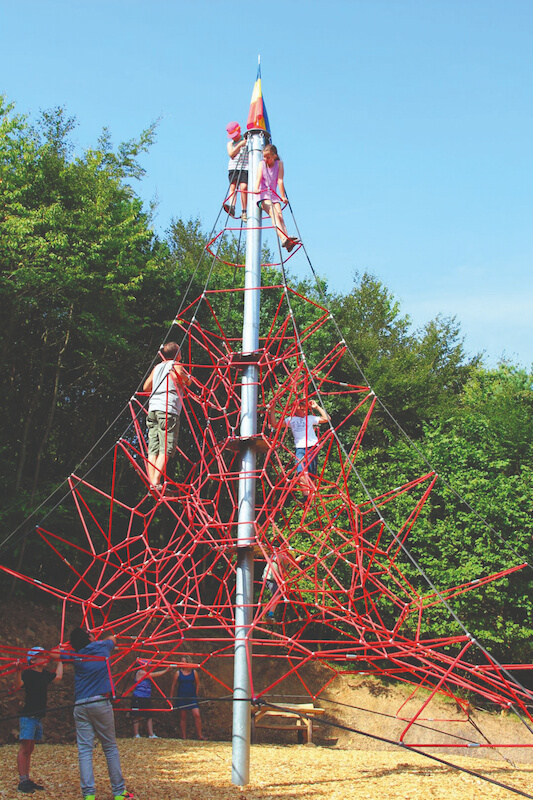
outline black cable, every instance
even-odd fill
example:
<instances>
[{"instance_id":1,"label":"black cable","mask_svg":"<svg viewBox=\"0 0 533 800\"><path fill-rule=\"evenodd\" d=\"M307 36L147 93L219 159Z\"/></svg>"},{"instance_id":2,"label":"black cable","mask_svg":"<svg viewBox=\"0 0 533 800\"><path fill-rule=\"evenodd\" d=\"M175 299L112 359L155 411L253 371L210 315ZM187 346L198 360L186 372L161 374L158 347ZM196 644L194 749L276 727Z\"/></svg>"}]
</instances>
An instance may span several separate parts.
<instances>
[{"instance_id":1,"label":"black cable","mask_svg":"<svg viewBox=\"0 0 533 800\"><path fill-rule=\"evenodd\" d=\"M111 701L117 712L129 712L132 708L124 707L116 707L119 702L126 701L130 701L133 696L130 692L107 698ZM45 715L75 708L80 703L72 702L64 704L51 706L47 705L45 711ZM199 705L203 705L213 702L233 702L235 698L231 696L223 697L202 697L195 698ZM19 719L27 715L21 711L20 713L0 716L0 722ZM167 713L178 709L172 707L145 709L156 713ZM189 700L192 698L179 696L169 697L164 698L170 702L177 700ZM81 705L90 705L103 701L99 698L82 703Z\"/></svg>"},{"instance_id":2,"label":"black cable","mask_svg":"<svg viewBox=\"0 0 533 800\"><path fill-rule=\"evenodd\" d=\"M321 696L319 701L352 710L358 711L379 716L398 721L398 717L393 714L389 714L371 709L352 705L338 701L330 700ZM451 737L469 743L475 744L475 742L471 739L428 725L418 721L414 721L414 726L436 733ZM476 727L480 735L484 736L480 729Z\"/></svg>"}]
</instances>

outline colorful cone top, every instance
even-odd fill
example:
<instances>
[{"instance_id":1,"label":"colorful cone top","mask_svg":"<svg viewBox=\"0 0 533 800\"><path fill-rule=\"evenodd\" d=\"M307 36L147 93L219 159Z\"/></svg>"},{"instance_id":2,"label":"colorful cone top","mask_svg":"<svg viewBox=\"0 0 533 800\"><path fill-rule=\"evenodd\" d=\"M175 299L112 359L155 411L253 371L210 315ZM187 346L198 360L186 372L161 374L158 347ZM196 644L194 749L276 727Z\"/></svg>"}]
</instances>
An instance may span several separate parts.
<instances>
[{"instance_id":1,"label":"colorful cone top","mask_svg":"<svg viewBox=\"0 0 533 800\"><path fill-rule=\"evenodd\" d=\"M261 73L260 62L258 66L257 76L252 95L249 113L247 123L247 129L261 129L270 133L270 127L266 108L262 94Z\"/></svg>"}]
</instances>

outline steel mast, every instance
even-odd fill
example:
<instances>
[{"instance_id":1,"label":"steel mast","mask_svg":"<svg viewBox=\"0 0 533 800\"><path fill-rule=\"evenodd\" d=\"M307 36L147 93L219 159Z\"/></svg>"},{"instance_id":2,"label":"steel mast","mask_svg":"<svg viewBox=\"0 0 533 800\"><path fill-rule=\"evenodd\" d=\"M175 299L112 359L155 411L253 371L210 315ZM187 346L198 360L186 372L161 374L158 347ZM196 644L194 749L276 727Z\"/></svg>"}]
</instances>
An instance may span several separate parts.
<instances>
[{"instance_id":1,"label":"steel mast","mask_svg":"<svg viewBox=\"0 0 533 800\"><path fill-rule=\"evenodd\" d=\"M259 372L258 366L261 271L261 213L253 193L263 148L270 138L266 118L266 129L252 128L248 130L248 196L243 328L242 345L244 366L241 387L241 416L240 435L242 451L239 479L238 506L236 587L232 751L232 783L241 786L249 782L251 724L251 686L250 673L252 661L251 625L253 612L253 546L255 541L257 406ZM258 84L261 92L259 65L258 76L252 97L251 116Z\"/></svg>"}]
</instances>

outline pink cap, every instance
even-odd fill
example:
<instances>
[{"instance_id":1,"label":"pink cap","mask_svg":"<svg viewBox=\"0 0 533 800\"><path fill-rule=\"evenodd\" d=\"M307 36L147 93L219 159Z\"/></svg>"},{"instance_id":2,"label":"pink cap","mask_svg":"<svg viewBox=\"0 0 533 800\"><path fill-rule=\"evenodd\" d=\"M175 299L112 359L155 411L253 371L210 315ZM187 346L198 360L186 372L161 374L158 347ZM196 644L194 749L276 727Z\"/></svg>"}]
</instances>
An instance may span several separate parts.
<instances>
[{"instance_id":1,"label":"pink cap","mask_svg":"<svg viewBox=\"0 0 533 800\"><path fill-rule=\"evenodd\" d=\"M239 123L234 121L235 122L230 122L226 127L227 132L230 138L234 138L236 133L240 133L240 127Z\"/></svg>"}]
</instances>

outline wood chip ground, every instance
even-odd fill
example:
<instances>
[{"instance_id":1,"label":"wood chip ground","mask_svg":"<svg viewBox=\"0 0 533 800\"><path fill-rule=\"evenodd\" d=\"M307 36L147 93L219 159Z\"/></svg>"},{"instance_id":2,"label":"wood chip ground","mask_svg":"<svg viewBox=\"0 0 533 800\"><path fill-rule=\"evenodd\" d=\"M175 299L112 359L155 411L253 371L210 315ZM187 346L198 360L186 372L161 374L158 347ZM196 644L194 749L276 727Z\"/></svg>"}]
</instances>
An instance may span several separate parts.
<instances>
[{"instance_id":1,"label":"wood chip ground","mask_svg":"<svg viewBox=\"0 0 533 800\"><path fill-rule=\"evenodd\" d=\"M251 754L250 783L243 790L231 783L231 744L224 742L203 742L169 739L143 740L120 739L119 746L127 787L140 800L310 800L426 800L430 798L437 800L507 800L518 795L481 779L444 766L403 750L378 752L297 745L254 745ZM34 798L45 800L72 800L81 797L76 747L70 744L56 745L44 744L35 748L32 777L45 785L47 791L35 793ZM468 758L440 752L439 756L533 797L533 765L512 766L504 760ZM20 800L24 795L17 792L16 763L17 745L3 745L0 758L0 800ZM112 800L104 757L98 745L95 752L95 772L97 780L97 800Z\"/></svg>"}]
</instances>

